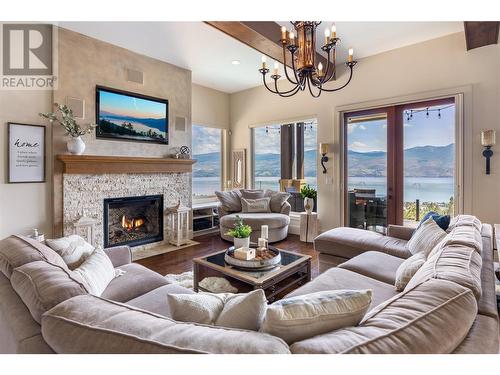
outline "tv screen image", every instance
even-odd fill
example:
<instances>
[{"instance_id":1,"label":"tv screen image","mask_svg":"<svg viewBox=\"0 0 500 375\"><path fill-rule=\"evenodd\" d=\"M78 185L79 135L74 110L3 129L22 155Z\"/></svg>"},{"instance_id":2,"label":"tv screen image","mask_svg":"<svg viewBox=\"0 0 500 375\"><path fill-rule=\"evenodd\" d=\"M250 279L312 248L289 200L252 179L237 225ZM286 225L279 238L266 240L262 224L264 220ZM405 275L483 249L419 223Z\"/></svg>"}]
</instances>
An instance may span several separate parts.
<instances>
[{"instance_id":1,"label":"tv screen image","mask_svg":"<svg viewBox=\"0 0 500 375\"><path fill-rule=\"evenodd\" d=\"M150 97L142 95L98 86L96 89L96 118L97 120L96 137L99 138L168 144L168 100Z\"/></svg>"}]
</instances>

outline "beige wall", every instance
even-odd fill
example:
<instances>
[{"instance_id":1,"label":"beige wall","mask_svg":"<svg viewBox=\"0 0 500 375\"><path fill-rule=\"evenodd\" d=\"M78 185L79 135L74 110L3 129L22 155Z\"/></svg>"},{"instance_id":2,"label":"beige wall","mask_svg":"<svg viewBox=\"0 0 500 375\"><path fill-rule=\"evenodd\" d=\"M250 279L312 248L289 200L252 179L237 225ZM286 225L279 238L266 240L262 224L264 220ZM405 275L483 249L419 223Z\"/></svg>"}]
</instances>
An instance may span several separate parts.
<instances>
[{"instance_id":1,"label":"beige wall","mask_svg":"<svg viewBox=\"0 0 500 375\"><path fill-rule=\"evenodd\" d=\"M46 183L39 183L8 184L7 148L8 142L8 129L7 122L15 122L40 125L44 125L44 121L39 118L38 113L50 110L52 95L51 91L0 91L0 123L2 128L0 132L0 155L2 155L2 161L0 168L0 239L12 234L30 234L33 228L37 228L43 233L50 235L52 230L51 223L52 219L51 200L51 160L50 156L51 130L49 125L46 130L46 146L47 150L46 171Z\"/></svg>"},{"instance_id":2,"label":"beige wall","mask_svg":"<svg viewBox=\"0 0 500 375\"><path fill-rule=\"evenodd\" d=\"M192 123L197 124L226 129L230 128L229 94L216 90L199 85L193 83L192 88Z\"/></svg>"},{"instance_id":3,"label":"beige wall","mask_svg":"<svg viewBox=\"0 0 500 375\"><path fill-rule=\"evenodd\" d=\"M340 163L338 120L334 118L336 109L352 104L405 96L469 85L473 89L465 94L465 125L470 135L465 141L465 146L472 158L467 165L465 188L467 194L473 198L464 205L486 222L500 222L500 200L497 195L500 190L500 159L497 153L492 159L492 176L484 175L484 159L481 155L480 130L491 128L500 132L500 45L489 46L466 52L463 32L448 36L362 59L356 68L355 75L350 85L342 91L334 93L323 93L320 98L315 99L305 92L290 98L281 98L268 92L262 86L230 95L230 108L232 132L231 142L233 148L245 148L250 151L250 126L267 122L314 117L318 118L318 142L335 143L334 152L328 164L328 176L334 183L328 185L326 176L319 173L319 213L322 230L341 225L339 212L341 208L339 175ZM250 179L251 165L249 165L247 178ZM340 84L346 77L339 77Z\"/></svg>"},{"instance_id":4,"label":"beige wall","mask_svg":"<svg viewBox=\"0 0 500 375\"><path fill-rule=\"evenodd\" d=\"M191 72L170 64L64 29L59 29L59 48L58 53L59 73L59 82L58 89L54 91L54 102L65 103L68 96L85 100L85 117L83 123L95 122L95 85L100 85L169 100L169 145L154 144L96 139L95 132L84 137L87 147L84 154L162 157L168 155L174 146L191 145ZM62 208L62 164L54 159L54 228L55 234L61 233ZM53 156L66 152L66 139L62 127L55 127L53 133ZM144 84L139 84L126 81L126 69L142 70L144 77ZM187 131L175 131L174 121L177 116L186 117Z\"/></svg>"}]
</instances>

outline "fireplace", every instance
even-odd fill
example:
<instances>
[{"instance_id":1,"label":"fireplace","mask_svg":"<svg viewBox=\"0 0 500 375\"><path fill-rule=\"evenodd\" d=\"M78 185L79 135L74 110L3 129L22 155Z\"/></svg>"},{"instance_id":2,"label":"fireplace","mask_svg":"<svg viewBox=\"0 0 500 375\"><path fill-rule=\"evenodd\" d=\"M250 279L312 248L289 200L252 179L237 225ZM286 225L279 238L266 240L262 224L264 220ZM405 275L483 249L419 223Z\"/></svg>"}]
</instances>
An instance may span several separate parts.
<instances>
[{"instance_id":1,"label":"fireplace","mask_svg":"<svg viewBox=\"0 0 500 375\"><path fill-rule=\"evenodd\" d=\"M150 196L145 196L118 198L104 199L104 248L122 245L136 246L163 240L163 195L152 195Z\"/></svg>"}]
</instances>

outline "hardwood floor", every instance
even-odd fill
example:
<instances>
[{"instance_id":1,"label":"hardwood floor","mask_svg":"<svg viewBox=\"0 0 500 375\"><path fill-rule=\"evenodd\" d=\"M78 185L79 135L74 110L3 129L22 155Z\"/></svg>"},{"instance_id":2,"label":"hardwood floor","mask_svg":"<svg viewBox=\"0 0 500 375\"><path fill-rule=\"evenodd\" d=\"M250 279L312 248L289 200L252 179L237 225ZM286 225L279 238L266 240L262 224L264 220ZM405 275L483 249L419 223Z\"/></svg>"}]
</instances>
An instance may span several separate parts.
<instances>
[{"instance_id":1,"label":"hardwood floor","mask_svg":"<svg viewBox=\"0 0 500 375\"><path fill-rule=\"evenodd\" d=\"M175 251L136 261L136 262L157 272L163 275L174 273L177 274L192 270L193 266L192 261L193 258L200 257L229 247L231 243L221 239L218 233L216 233L194 238L200 244ZM298 235L294 235L290 234L286 240L272 244L275 246L290 251L312 256L312 278L316 277L319 273L318 268L318 258L317 254L314 250L312 243L301 242Z\"/></svg>"}]
</instances>

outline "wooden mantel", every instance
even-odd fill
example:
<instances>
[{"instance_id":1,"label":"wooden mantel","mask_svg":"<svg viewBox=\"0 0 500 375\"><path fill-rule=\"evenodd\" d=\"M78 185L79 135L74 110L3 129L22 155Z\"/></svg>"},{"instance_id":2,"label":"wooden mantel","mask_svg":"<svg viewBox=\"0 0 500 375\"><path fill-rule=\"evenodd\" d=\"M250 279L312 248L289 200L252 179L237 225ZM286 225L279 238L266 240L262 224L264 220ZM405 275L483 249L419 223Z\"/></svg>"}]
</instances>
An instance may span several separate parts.
<instances>
[{"instance_id":1,"label":"wooden mantel","mask_svg":"<svg viewBox=\"0 0 500 375\"><path fill-rule=\"evenodd\" d=\"M102 174L133 173L179 173L192 172L192 165L197 161L192 159L155 158L149 157L113 156L81 155L61 154L56 156L63 164L63 173L74 174Z\"/></svg>"}]
</instances>

